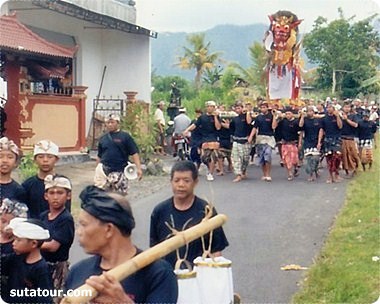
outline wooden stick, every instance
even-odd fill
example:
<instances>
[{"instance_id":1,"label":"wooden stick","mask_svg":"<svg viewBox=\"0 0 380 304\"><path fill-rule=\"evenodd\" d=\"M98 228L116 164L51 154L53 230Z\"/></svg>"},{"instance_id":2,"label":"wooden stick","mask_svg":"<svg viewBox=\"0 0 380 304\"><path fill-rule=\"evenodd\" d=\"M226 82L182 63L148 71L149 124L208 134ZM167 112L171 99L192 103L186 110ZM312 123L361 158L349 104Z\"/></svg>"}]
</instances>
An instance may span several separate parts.
<instances>
[{"instance_id":1,"label":"wooden stick","mask_svg":"<svg viewBox=\"0 0 380 304\"><path fill-rule=\"evenodd\" d=\"M123 263L106 272L120 281L121 281L127 277L173 251L217 228L223 225L227 219L227 215L219 214L192 227L183 231L179 232L174 236L142 252L126 262ZM97 291L85 283L74 291L71 296L66 296L61 302L61 304L76 304L89 302L89 301L97 296ZM80 296L74 296L74 294L82 295Z\"/></svg>"}]
</instances>

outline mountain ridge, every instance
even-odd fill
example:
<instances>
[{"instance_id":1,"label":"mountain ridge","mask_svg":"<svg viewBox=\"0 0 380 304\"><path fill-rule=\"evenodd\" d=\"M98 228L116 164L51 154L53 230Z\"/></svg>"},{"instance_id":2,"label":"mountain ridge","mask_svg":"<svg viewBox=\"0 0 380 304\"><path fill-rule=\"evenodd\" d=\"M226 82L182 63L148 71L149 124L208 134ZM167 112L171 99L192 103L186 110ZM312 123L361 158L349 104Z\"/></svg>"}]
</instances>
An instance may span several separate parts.
<instances>
[{"instance_id":1,"label":"mountain ridge","mask_svg":"<svg viewBox=\"0 0 380 304\"><path fill-rule=\"evenodd\" d=\"M261 42L264 36L265 31L268 29L268 25L259 23L250 25L236 25L228 24L218 25L210 29L203 32L195 32L198 33L205 33L205 43L210 42L210 51L213 52L219 51L223 53L219 56L226 62L236 62L244 67L248 67L251 63L249 56L249 47L256 41ZM186 38L187 36L196 33L176 32L163 32L158 34L158 38L151 41L152 59L152 71L157 75L165 76L176 75L189 79L193 79L194 75L194 71L190 70L183 70L175 66L179 56L183 55L183 47L188 45Z\"/></svg>"}]
</instances>

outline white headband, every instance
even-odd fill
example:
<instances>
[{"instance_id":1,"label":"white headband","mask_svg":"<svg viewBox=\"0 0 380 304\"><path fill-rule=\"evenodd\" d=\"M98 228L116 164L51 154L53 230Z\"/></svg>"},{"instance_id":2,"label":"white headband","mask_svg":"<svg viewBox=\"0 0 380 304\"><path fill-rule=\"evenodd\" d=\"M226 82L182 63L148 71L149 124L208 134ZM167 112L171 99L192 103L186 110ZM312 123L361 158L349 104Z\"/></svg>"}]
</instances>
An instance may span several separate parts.
<instances>
[{"instance_id":1,"label":"white headband","mask_svg":"<svg viewBox=\"0 0 380 304\"><path fill-rule=\"evenodd\" d=\"M49 154L54 155L58 157L59 152L59 148L56 144L49 140L42 140L37 143L36 143L34 147L34 151L33 155L35 156L39 154Z\"/></svg>"},{"instance_id":2,"label":"white headband","mask_svg":"<svg viewBox=\"0 0 380 304\"><path fill-rule=\"evenodd\" d=\"M10 224L6 227L12 229L14 235L19 238L24 238L32 240L48 240L50 237L49 231L36 224L27 221L26 219L22 218L15 218L10 221Z\"/></svg>"},{"instance_id":3,"label":"white headband","mask_svg":"<svg viewBox=\"0 0 380 304\"><path fill-rule=\"evenodd\" d=\"M53 187L59 187L64 188L70 190L72 189L70 181L66 177L60 176L54 176L50 174L45 177L44 182L45 186L45 190L47 190Z\"/></svg>"}]
</instances>

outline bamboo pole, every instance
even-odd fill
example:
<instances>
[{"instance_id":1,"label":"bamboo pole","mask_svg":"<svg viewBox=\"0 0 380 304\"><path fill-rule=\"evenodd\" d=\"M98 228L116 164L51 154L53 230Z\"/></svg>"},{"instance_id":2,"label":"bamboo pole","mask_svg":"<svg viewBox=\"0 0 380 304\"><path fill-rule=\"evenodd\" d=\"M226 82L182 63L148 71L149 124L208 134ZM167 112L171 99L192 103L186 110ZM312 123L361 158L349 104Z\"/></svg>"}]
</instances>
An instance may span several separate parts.
<instances>
[{"instance_id":1,"label":"bamboo pole","mask_svg":"<svg viewBox=\"0 0 380 304\"><path fill-rule=\"evenodd\" d=\"M127 261L106 272L120 281L162 257L192 241L221 226L227 221L227 215L219 214L192 227L183 231L179 232L174 236L146 250ZM66 296L61 302L61 304L73 304L86 303L97 296L97 291L85 283L74 291L71 296ZM82 295L80 296L74 296L74 294Z\"/></svg>"}]
</instances>

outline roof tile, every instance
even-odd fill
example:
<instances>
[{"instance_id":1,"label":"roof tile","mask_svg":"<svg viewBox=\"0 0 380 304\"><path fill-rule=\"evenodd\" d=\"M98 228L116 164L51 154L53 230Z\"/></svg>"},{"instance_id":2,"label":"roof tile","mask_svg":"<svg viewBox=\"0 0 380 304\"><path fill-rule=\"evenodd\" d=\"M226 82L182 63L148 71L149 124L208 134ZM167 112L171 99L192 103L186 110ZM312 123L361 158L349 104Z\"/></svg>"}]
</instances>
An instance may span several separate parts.
<instances>
[{"instance_id":1,"label":"roof tile","mask_svg":"<svg viewBox=\"0 0 380 304\"><path fill-rule=\"evenodd\" d=\"M0 49L2 48L11 49L19 51L28 52L57 57L72 58L76 52L76 48L67 48L48 41L38 35L19 22L15 14L7 16L7 15L0 16Z\"/></svg>"}]
</instances>

